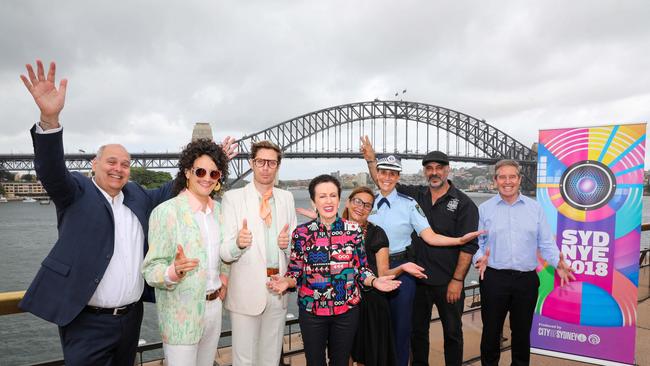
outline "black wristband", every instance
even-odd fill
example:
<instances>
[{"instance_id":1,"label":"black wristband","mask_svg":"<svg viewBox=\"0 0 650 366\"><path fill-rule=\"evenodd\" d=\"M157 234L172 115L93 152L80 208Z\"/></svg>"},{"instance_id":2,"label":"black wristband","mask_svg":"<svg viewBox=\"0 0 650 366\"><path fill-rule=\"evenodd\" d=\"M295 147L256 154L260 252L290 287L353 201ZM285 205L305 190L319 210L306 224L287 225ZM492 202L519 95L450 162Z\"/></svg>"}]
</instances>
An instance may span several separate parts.
<instances>
[{"instance_id":1,"label":"black wristband","mask_svg":"<svg viewBox=\"0 0 650 366\"><path fill-rule=\"evenodd\" d=\"M373 288L374 288L374 283L377 278L378 277L373 277L372 281L371 279L370 287Z\"/></svg>"},{"instance_id":2,"label":"black wristband","mask_svg":"<svg viewBox=\"0 0 650 366\"><path fill-rule=\"evenodd\" d=\"M376 162L376 158L375 160L366 160L367 164L369 164L375 162Z\"/></svg>"},{"instance_id":3,"label":"black wristband","mask_svg":"<svg viewBox=\"0 0 650 366\"><path fill-rule=\"evenodd\" d=\"M453 277L452 278L452 279L459 282L464 283L464 279L460 279Z\"/></svg>"}]
</instances>

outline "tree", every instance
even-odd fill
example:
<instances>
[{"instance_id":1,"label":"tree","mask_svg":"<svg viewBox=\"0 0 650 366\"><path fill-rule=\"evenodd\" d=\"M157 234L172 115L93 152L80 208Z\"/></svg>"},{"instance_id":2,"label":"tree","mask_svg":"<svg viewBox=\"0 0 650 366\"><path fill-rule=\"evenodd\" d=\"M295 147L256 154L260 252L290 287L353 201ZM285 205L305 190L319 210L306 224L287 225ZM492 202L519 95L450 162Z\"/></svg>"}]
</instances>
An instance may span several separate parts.
<instances>
[{"instance_id":1,"label":"tree","mask_svg":"<svg viewBox=\"0 0 650 366\"><path fill-rule=\"evenodd\" d=\"M35 175L31 174L27 173L29 174L24 174L21 178L22 181L27 182L36 182L37 179Z\"/></svg>"},{"instance_id":2,"label":"tree","mask_svg":"<svg viewBox=\"0 0 650 366\"><path fill-rule=\"evenodd\" d=\"M161 186L172 179L171 173L166 172L152 171L144 168L134 167L136 168L131 168L130 180L139 184L146 188L150 189L157 188Z\"/></svg>"},{"instance_id":3,"label":"tree","mask_svg":"<svg viewBox=\"0 0 650 366\"><path fill-rule=\"evenodd\" d=\"M15 173L12 173L8 171L2 170L0 170L0 181L14 181L15 177Z\"/></svg>"}]
</instances>

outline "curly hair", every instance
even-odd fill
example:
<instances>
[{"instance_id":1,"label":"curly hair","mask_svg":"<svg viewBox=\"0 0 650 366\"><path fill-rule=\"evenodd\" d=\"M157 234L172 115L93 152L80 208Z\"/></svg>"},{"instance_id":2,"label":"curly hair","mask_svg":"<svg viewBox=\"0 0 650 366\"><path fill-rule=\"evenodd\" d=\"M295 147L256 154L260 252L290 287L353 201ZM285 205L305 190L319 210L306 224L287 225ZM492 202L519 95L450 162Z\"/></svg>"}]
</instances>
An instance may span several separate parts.
<instances>
[{"instance_id":1,"label":"curly hair","mask_svg":"<svg viewBox=\"0 0 650 366\"><path fill-rule=\"evenodd\" d=\"M176 176L172 192L173 196L178 195L182 190L186 188L187 183L187 179L185 175L185 171L192 169L195 160L204 155L209 156L213 161L221 173L221 177L219 181L222 185L222 189L215 194L219 195L223 192L225 183L228 176L228 159L221 146L208 139L198 139L187 144L180 155L178 162L179 171ZM211 197L214 197L215 192L211 192Z\"/></svg>"}]
</instances>

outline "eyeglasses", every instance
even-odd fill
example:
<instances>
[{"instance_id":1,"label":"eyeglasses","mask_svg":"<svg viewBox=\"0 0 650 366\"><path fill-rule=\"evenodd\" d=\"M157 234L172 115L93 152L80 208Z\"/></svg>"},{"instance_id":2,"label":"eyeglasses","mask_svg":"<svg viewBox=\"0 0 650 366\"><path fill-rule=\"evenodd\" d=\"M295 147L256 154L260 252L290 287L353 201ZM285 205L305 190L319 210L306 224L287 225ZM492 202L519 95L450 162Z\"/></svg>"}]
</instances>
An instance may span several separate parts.
<instances>
[{"instance_id":1,"label":"eyeglasses","mask_svg":"<svg viewBox=\"0 0 650 366\"><path fill-rule=\"evenodd\" d=\"M279 163L278 160L273 160L257 158L252 160L253 163L256 167L261 168L265 166L265 165L269 165L267 166L272 169L277 167Z\"/></svg>"},{"instance_id":2,"label":"eyeglasses","mask_svg":"<svg viewBox=\"0 0 650 366\"><path fill-rule=\"evenodd\" d=\"M200 168L194 168L190 171L199 178L202 178L206 176L207 170L199 167ZM211 170L209 174L210 178L214 180L219 180L221 177L221 172L218 170Z\"/></svg>"},{"instance_id":3,"label":"eyeglasses","mask_svg":"<svg viewBox=\"0 0 650 366\"><path fill-rule=\"evenodd\" d=\"M373 206L373 204L368 202L364 202L364 201L360 199L355 197L356 198L351 198L350 200L353 205L357 207L362 207L367 210L371 210Z\"/></svg>"}]
</instances>

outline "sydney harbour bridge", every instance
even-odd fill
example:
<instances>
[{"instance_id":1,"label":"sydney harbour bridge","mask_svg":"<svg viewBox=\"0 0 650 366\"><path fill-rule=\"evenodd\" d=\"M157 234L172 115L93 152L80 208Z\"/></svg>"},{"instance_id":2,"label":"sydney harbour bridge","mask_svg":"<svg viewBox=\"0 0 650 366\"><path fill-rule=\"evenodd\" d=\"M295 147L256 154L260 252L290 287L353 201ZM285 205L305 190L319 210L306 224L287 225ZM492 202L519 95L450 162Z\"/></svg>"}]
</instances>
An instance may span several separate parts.
<instances>
[{"instance_id":1,"label":"sydney harbour bridge","mask_svg":"<svg viewBox=\"0 0 650 366\"><path fill-rule=\"evenodd\" d=\"M481 120L461 112L438 106L417 102L376 100L335 106L304 114L238 139L239 153L230 163L230 178L236 181L244 178L251 172L248 157L251 141L269 140L275 142L284 152L283 159L362 159L359 149L361 136L368 135L377 153L390 153L398 155L403 159L421 159L428 151L439 150L447 153L452 161L492 164L501 159L515 159L522 165L524 178L522 182L524 190L531 190L535 187L536 153L506 133ZM176 168L179 153L132 153L132 166L153 169ZM33 171L33 155L0 154L0 170L15 171ZM89 170L94 154L65 154L66 164L70 170Z\"/></svg>"}]
</instances>

